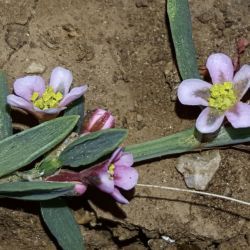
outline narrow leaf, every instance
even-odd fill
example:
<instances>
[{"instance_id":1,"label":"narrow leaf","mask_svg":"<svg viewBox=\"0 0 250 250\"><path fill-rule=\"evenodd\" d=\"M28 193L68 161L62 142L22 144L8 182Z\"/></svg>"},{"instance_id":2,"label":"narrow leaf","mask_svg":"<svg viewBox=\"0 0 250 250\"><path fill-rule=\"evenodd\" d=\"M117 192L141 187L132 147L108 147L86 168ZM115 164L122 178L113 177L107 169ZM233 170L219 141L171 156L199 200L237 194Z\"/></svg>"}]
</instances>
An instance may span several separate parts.
<instances>
[{"instance_id":1,"label":"narrow leaf","mask_svg":"<svg viewBox=\"0 0 250 250\"><path fill-rule=\"evenodd\" d=\"M0 140L1 140L11 135L12 135L12 125L10 116L9 111L9 107L7 106L7 102L8 88L7 81L4 73L0 71Z\"/></svg>"},{"instance_id":2,"label":"narrow leaf","mask_svg":"<svg viewBox=\"0 0 250 250\"><path fill-rule=\"evenodd\" d=\"M16 199L29 200L45 200L50 199L68 194L73 193L74 184L70 183L60 182L48 182L39 181L35 182L14 182L4 183L0 184L0 197L7 197Z\"/></svg>"},{"instance_id":3,"label":"narrow leaf","mask_svg":"<svg viewBox=\"0 0 250 250\"><path fill-rule=\"evenodd\" d=\"M78 116L69 116L65 117L61 117L47 122L45 122L40 125L24 131L9 137L1 141L0 142L0 177L10 173L30 163L37 158L46 152L51 149L64 139L70 132L74 127L78 119Z\"/></svg>"},{"instance_id":4,"label":"narrow leaf","mask_svg":"<svg viewBox=\"0 0 250 250\"><path fill-rule=\"evenodd\" d=\"M196 140L196 139L193 134L194 134L194 129L189 129L181 132L164 137L154 140L143 143L131 145L126 147L125 151L132 153L134 157L134 161L137 162L149 159L157 158L158 157L168 155L184 152L192 151L200 145L200 142Z\"/></svg>"},{"instance_id":5,"label":"narrow leaf","mask_svg":"<svg viewBox=\"0 0 250 250\"><path fill-rule=\"evenodd\" d=\"M55 199L53 200L45 201L41 202L41 212L43 219L47 226L50 231L57 241L60 246L61 246L63 250L84 250L84 244L79 227L75 220L71 211L67 206L63 200L59 199Z\"/></svg>"},{"instance_id":6,"label":"narrow leaf","mask_svg":"<svg viewBox=\"0 0 250 250\"><path fill-rule=\"evenodd\" d=\"M219 146L223 146L241 143L250 142L250 128L237 129L231 128L233 127L228 128L222 127L219 133L215 139L209 142L205 143L201 143L195 136L195 128L185 130L162 138L150 141L144 143L127 146L125 149L125 151L132 153L134 157L134 161L136 162L168 155L176 154L198 150L206 149Z\"/></svg>"},{"instance_id":7,"label":"narrow leaf","mask_svg":"<svg viewBox=\"0 0 250 250\"><path fill-rule=\"evenodd\" d=\"M191 18L189 9L188 0L167 0L167 12L169 20L173 42L174 44L177 62L180 73L182 79L195 78L200 78L200 77L196 60L196 53L194 44L192 38L192 29Z\"/></svg>"},{"instance_id":8,"label":"narrow leaf","mask_svg":"<svg viewBox=\"0 0 250 250\"><path fill-rule=\"evenodd\" d=\"M75 115L79 115L80 118L79 119L75 128L74 127L74 132L78 133L79 134L81 130L83 124L84 114L84 95L76 100L65 110L64 115L64 116Z\"/></svg>"},{"instance_id":9,"label":"narrow leaf","mask_svg":"<svg viewBox=\"0 0 250 250\"><path fill-rule=\"evenodd\" d=\"M127 135L127 131L123 129L107 129L96 132L90 133L79 138L72 143L61 153L59 157L59 161L63 163L63 165L67 165L73 167L84 166L94 162L113 151L120 145Z\"/></svg>"}]
</instances>

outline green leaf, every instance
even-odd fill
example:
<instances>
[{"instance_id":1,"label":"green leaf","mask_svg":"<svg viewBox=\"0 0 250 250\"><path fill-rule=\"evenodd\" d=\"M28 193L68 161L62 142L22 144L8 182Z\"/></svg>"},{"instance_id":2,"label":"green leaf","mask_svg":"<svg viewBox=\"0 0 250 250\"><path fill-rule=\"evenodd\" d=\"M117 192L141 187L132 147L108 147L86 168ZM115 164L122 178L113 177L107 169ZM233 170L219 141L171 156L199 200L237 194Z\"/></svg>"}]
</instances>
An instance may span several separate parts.
<instances>
[{"instance_id":1,"label":"green leaf","mask_svg":"<svg viewBox=\"0 0 250 250\"><path fill-rule=\"evenodd\" d=\"M78 119L78 116L68 116L66 117L62 117L40 124L40 125L24 131L9 137L1 141L0 142L0 177L10 173L30 163L37 158L43 154L51 149L64 139L71 131L74 127Z\"/></svg>"},{"instance_id":2,"label":"green leaf","mask_svg":"<svg viewBox=\"0 0 250 250\"><path fill-rule=\"evenodd\" d=\"M195 139L194 134L194 129L189 129L181 132L164 137L163 137L159 139L153 140L143 143L131 145L126 147L125 151L132 153L134 157L134 161L137 162L145 160L178 153L192 151L200 145L200 142Z\"/></svg>"},{"instance_id":3,"label":"green leaf","mask_svg":"<svg viewBox=\"0 0 250 250\"><path fill-rule=\"evenodd\" d=\"M84 95L76 100L65 110L64 115L64 116L75 115L79 115L79 117L80 117L74 130L73 131L79 134L81 131L83 123L84 117Z\"/></svg>"},{"instance_id":4,"label":"green leaf","mask_svg":"<svg viewBox=\"0 0 250 250\"><path fill-rule=\"evenodd\" d=\"M228 145L239 144L243 143L250 142L250 127L248 128L238 128L238 129L231 127L222 127L219 132L219 133L215 139L210 142L204 143L202 143L201 147L207 149L205 148L209 148L219 146L224 146Z\"/></svg>"},{"instance_id":5,"label":"green leaf","mask_svg":"<svg viewBox=\"0 0 250 250\"><path fill-rule=\"evenodd\" d=\"M120 145L127 135L127 131L124 129L107 129L96 132L90 133L79 138L72 143L60 154L59 159L63 164L63 165L67 165L73 167L85 166L96 161L102 157L110 153L116 149Z\"/></svg>"},{"instance_id":6,"label":"green leaf","mask_svg":"<svg viewBox=\"0 0 250 250\"><path fill-rule=\"evenodd\" d=\"M41 202L41 212L43 219L47 226L50 231L57 241L60 246L65 250L84 250L84 244L79 227L74 218L71 210L67 206L63 200L59 199L55 199L53 200Z\"/></svg>"},{"instance_id":7,"label":"green leaf","mask_svg":"<svg viewBox=\"0 0 250 250\"><path fill-rule=\"evenodd\" d=\"M125 149L125 151L132 153L134 157L134 161L136 162L168 155L176 154L211 148L219 146L223 146L241 143L250 142L250 128L237 129L231 128L233 127L228 128L222 127L219 133L216 138L209 142L202 143L196 138L195 128L185 130L162 138L150 141L144 143L127 146Z\"/></svg>"},{"instance_id":8,"label":"green leaf","mask_svg":"<svg viewBox=\"0 0 250 250\"><path fill-rule=\"evenodd\" d=\"M34 182L14 182L4 183L0 184L0 197L7 197L16 199L29 200L45 200L50 199L72 193L73 192L74 184L70 183L60 182L49 182L38 181Z\"/></svg>"},{"instance_id":9,"label":"green leaf","mask_svg":"<svg viewBox=\"0 0 250 250\"><path fill-rule=\"evenodd\" d=\"M174 44L177 62L178 66L182 79L195 78L200 78L200 77L196 60L196 53L194 44L192 38L192 29L191 18L189 9L188 0L167 0L167 12L169 20L173 42Z\"/></svg>"},{"instance_id":10,"label":"green leaf","mask_svg":"<svg viewBox=\"0 0 250 250\"><path fill-rule=\"evenodd\" d=\"M7 106L7 102L8 88L7 81L4 73L2 72L0 72L0 114L0 140L1 140L11 135L12 135L12 127L11 118L9 112L9 107Z\"/></svg>"}]
</instances>

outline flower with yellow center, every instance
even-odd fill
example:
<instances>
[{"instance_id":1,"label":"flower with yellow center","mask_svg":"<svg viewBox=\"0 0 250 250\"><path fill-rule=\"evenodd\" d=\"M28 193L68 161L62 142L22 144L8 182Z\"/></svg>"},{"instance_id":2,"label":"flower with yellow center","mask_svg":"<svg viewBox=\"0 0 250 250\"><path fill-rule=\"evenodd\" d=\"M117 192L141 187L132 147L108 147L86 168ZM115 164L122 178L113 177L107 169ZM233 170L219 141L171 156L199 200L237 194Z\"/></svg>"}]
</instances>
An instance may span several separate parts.
<instances>
[{"instance_id":1,"label":"flower with yellow center","mask_svg":"<svg viewBox=\"0 0 250 250\"><path fill-rule=\"evenodd\" d=\"M244 65L234 76L234 67L231 59L226 55L221 53L217 53L209 56L207 60L206 66L209 72L213 85L207 82L199 79L187 79L181 82L177 92L178 98L182 104L195 106L193 105L205 106L196 121L196 127L199 132L204 133L212 133L218 130L222 124L225 116L234 128L239 128L250 127L250 105L240 102L241 99L249 89L250 85L250 65Z\"/></svg>"},{"instance_id":2,"label":"flower with yellow center","mask_svg":"<svg viewBox=\"0 0 250 250\"><path fill-rule=\"evenodd\" d=\"M68 70L64 68L60 67L55 67L51 73L50 82L46 87L44 79L40 76L26 76L22 78L17 79L14 83L14 90L15 94L12 94L7 97L8 104L14 107L23 109L28 111L37 117L39 121L46 120L56 116L63 110L66 109L69 104L80 97L85 93L87 89L86 85L81 86L70 89L73 79L72 73Z\"/></svg>"}]
</instances>

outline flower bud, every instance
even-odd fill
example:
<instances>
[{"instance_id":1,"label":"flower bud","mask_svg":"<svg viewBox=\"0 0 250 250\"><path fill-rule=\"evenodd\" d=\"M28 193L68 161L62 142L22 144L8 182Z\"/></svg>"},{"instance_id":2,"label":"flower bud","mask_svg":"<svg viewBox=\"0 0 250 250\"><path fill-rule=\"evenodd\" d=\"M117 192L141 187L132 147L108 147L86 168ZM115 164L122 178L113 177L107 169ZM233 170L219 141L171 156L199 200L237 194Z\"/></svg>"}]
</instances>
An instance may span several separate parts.
<instances>
[{"instance_id":1,"label":"flower bud","mask_svg":"<svg viewBox=\"0 0 250 250\"><path fill-rule=\"evenodd\" d=\"M87 186L83 184L79 183L77 183L74 188L74 192L76 196L80 196L84 194L87 189Z\"/></svg>"},{"instance_id":2,"label":"flower bud","mask_svg":"<svg viewBox=\"0 0 250 250\"><path fill-rule=\"evenodd\" d=\"M81 133L88 133L97 131L105 129L112 128L115 126L115 120L111 113L105 110L101 109L97 109L86 115L85 119Z\"/></svg>"}]
</instances>

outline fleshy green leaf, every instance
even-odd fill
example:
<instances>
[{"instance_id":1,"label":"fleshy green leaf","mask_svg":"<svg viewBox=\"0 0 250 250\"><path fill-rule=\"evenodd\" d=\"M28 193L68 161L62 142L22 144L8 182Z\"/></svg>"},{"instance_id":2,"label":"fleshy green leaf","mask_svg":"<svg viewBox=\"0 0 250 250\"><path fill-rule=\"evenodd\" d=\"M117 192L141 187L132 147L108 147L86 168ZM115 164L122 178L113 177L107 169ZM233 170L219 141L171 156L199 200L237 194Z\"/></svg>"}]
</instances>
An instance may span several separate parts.
<instances>
[{"instance_id":1,"label":"fleshy green leaf","mask_svg":"<svg viewBox=\"0 0 250 250\"><path fill-rule=\"evenodd\" d=\"M0 197L7 197L16 199L29 200L45 200L50 199L72 193L73 192L74 184L70 183L60 182L49 182L38 181L34 182L14 182L4 183L0 184Z\"/></svg>"},{"instance_id":2,"label":"fleshy green leaf","mask_svg":"<svg viewBox=\"0 0 250 250\"><path fill-rule=\"evenodd\" d=\"M228 128L222 127L219 133L216 138L209 142L202 143L195 137L195 128L185 130L162 138L150 141L144 143L127 146L125 149L125 151L132 153L134 157L134 161L136 162L168 155L176 154L211 148L219 146L223 146L236 144L241 143L250 142L250 128L237 129L231 128L233 127Z\"/></svg>"},{"instance_id":3,"label":"fleshy green leaf","mask_svg":"<svg viewBox=\"0 0 250 250\"><path fill-rule=\"evenodd\" d=\"M64 139L71 131L74 127L78 120L78 116L65 116L40 124L40 125L24 131L9 137L1 141L0 142L0 177L10 173L30 163L37 158L46 152L51 149Z\"/></svg>"},{"instance_id":4,"label":"fleshy green leaf","mask_svg":"<svg viewBox=\"0 0 250 250\"><path fill-rule=\"evenodd\" d=\"M189 9L188 0L181 0L183 1L175 0L167 0L167 10L171 31L171 33L175 49L176 57L178 66L182 79L196 78L200 78L200 77L196 60L196 53L194 44L192 38L192 29L191 18Z\"/></svg>"},{"instance_id":5,"label":"fleshy green leaf","mask_svg":"<svg viewBox=\"0 0 250 250\"><path fill-rule=\"evenodd\" d=\"M63 163L63 165L67 165L73 167L85 166L96 161L102 157L110 153L116 149L120 145L127 135L127 131L124 129L107 129L96 132L90 133L79 138L72 143L61 153L59 157L59 161Z\"/></svg>"},{"instance_id":6,"label":"fleshy green leaf","mask_svg":"<svg viewBox=\"0 0 250 250\"><path fill-rule=\"evenodd\" d=\"M71 210L70 210L62 199L55 199L53 200L45 201L41 202L41 212L43 219L47 226L50 231L57 241L60 246L61 246L63 250L84 250L84 244L79 227L74 218Z\"/></svg>"},{"instance_id":7,"label":"fleshy green leaf","mask_svg":"<svg viewBox=\"0 0 250 250\"><path fill-rule=\"evenodd\" d=\"M9 112L9 107L7 106L7 102L8 88L7 81L4 73L0 71L0 140L1 140L11 135L12 135L12 127L11 118Z\"/></svg>"},{"instance_id":8,"label":"fleshy green leaf","mask_svg":"<svg viewBox=\"0 0 250 250\"><path fill-rule=\"evenodd\" d=\"M81 130L83 124L84 114L84 95L76 100L65 110L64 115L64 116L75 115L79 115L80 118L79 119L75 128L74 127L74 132L78 133L79 134Z\"/></svg>"}]
</instances>

